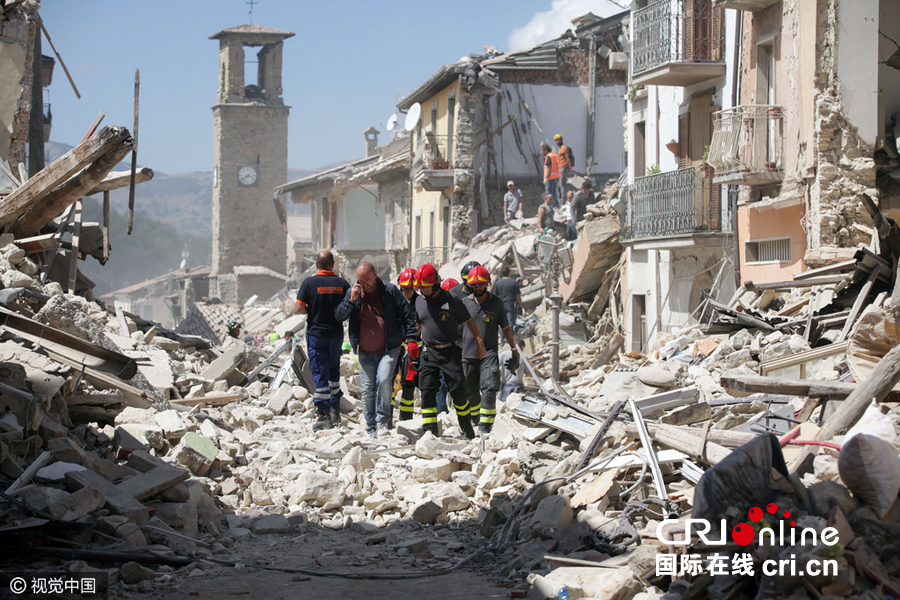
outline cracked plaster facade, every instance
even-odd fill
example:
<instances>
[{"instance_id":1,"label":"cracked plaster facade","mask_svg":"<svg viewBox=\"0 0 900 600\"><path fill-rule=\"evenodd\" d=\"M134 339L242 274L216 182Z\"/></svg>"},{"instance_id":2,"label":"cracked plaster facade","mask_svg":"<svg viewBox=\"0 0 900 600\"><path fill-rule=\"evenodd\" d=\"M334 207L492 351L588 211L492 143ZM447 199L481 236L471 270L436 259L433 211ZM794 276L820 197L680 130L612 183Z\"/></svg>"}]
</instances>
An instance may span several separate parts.
<instances>
[{"instance_id":1,"label":"cracked plaster facade","mask_svg":"<svg viewBox=\"0 0 900 600\"><path fill-rule=\"evenodd\" d=\"M38 11L40 7L40 0L28 0L22 4L0 15L0 81L4 82L0 89L0 160L7 160L13 165L24 162L26 157L26 144L28 136L28 124L32 106L33 56L35 34L38 28Z\"/></svg>"}]
</instances>

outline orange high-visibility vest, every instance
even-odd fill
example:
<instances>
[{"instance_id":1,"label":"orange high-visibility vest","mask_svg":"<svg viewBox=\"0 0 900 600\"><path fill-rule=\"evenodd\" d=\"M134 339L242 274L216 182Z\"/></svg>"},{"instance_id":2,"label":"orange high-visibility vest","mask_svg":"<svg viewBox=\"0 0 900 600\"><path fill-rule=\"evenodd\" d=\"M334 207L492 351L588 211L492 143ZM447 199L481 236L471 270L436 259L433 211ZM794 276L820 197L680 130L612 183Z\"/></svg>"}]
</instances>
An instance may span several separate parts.
<instances>
[{"instance_id":1,"label":"orange high-visibility vest","mask_svg":"<svg viewBox=\"0 0 900 600\"><path fill-rule=\"evenodd\" d=\"M570 168L573 166L570 162L571 150L564 144L559 147L559 151L558 155L560 166L564 168Z\"/></svg>"},{"instance_id":2,"label":"orange high-visibility vest","mask_svg":"<svg viewBox=\"0 0 900 600\"><path fill-rule=\"evenodd\" d=\"M559 168L559 159L557 154L551 152L546 155L550 158L551 162L551 166L548 174L548 169L546 165L546 158L545 156L544 178L548 180L556 179L562 177Z\"/></svg>"}]
</instances>

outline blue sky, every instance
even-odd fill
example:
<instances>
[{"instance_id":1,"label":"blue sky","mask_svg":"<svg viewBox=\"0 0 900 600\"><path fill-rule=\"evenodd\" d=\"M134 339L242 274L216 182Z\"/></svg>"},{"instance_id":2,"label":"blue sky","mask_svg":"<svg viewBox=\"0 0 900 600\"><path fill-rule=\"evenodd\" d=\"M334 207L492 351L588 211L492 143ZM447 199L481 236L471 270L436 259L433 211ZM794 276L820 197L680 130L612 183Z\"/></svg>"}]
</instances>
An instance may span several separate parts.
<instances>
[{"instance_id":1,"label":"blue sky","mask_svg":"<svg viewBox=\"0 0 900 600\"><path fill-rule=\"evenodd\" d=\"M297 33L284 44L283 84L285 103L292 107L289 123L289 167L309 169L363 155L363 131L372 125L382 131L398 100L441 67L489 44L507 52L555 38L567 28L571 19L590 11L603 17L622 10L607 0L460 0L444 3L380 0L316 2L295 0L256 0L252 22ZM139 163L164 173L211 171L213 135L211 106L216 102L218 42L207 38L222 29L249 23L247 0L43 0L40 12L50 36L69 69L82 96L78 101L58 63L48 95L54 119L51 140L75 145L101 109L107 113L103 124L132 127L134 69L141 69ZM45 38L43 54L53 55Z\"/></svg>"}]
</instances>

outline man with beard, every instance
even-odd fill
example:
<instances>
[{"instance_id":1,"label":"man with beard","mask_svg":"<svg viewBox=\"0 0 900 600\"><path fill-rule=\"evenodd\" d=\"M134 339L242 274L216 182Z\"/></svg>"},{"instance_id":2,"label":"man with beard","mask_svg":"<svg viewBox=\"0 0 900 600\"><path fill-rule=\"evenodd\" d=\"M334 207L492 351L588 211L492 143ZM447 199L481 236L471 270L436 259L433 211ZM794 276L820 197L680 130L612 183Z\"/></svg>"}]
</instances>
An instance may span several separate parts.
<instances>
[{"instance_id":1,"label":"man with beard","mask_svg":"<svg viewBox=\"0 0 900 600\"><path fill-rule=\"evenodd\" d=\"M485 356L479 356L475 337L470 330L464 330L462 356L466 391L471 414L479 416L479 436L486 437L490 434L496 415L496 399L500 386L500 368L498 355L499 345L499 331L502 330L512 350L513 357L518 361L519 353L506 314L506 309L501 299L486 290L491 278L486 268L479 266L469 270L467 282L473 293L464 299L464 304L476 325L485 349Z\"/></svg>"}]
</instances>

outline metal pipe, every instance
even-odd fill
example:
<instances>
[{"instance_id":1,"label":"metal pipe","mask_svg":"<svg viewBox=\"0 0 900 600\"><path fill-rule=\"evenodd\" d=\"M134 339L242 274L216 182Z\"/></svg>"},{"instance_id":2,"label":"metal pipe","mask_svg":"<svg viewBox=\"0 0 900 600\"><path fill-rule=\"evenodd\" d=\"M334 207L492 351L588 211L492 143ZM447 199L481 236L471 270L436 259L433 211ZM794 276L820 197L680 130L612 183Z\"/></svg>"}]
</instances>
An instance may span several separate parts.
<instances>
[{"instance_id":1,"label":"metal pipe","mask_svg":"<svg viewBox=\"0 0 900 600\"><path fill-rule=\"evenodd\" d=\"M554 278L554 289L550 298L551 302L552 320L551 350L552 370L552 377L555 382L559 380L559 351L560 347L559 324L561 296L556 288L556 281Z\"/></svg>"}]
</instances>

